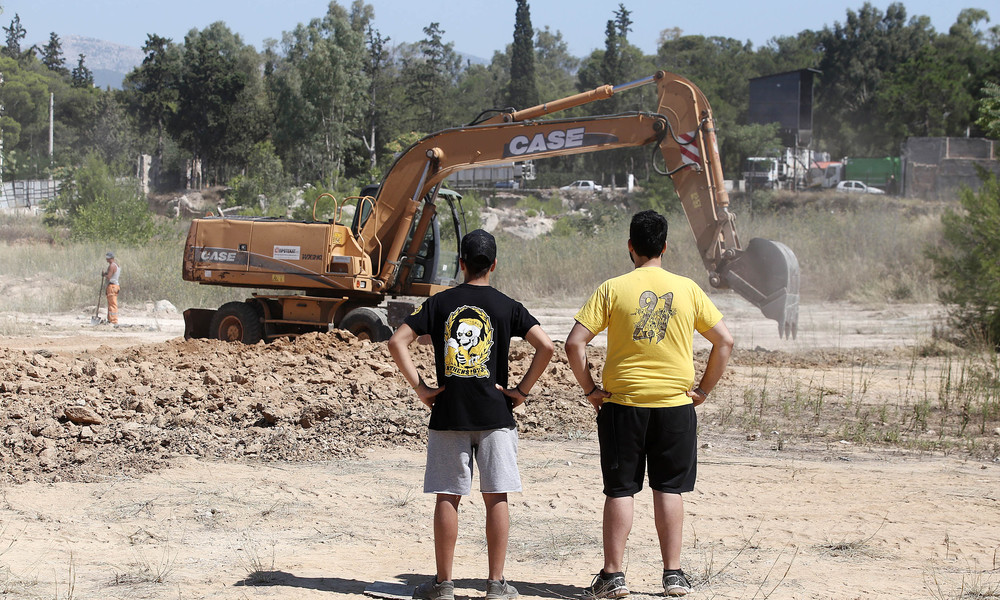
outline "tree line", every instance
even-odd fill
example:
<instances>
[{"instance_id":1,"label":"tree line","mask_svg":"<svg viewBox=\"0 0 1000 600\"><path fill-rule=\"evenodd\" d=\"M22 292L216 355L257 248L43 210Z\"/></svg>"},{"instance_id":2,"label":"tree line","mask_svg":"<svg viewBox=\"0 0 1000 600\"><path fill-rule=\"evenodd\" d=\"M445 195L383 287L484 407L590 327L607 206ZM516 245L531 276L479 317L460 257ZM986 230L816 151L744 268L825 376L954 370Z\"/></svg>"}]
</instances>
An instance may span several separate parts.
<instances>
[{"instance_id":1,"label":"tree line","mask_svg":"<svg viewBox=\"0 0 1000 600\"><path fill-rule=\"evenodd\" d=\"M348 7L331 1L326 14L294 27L257 51L222 21L190 32L180 41L148 33L143 63L128 74L120 90L95 88L82 54L70 68L55 31L43 47L22 48L27 31L16 14L10 23L0 57L4 178L39 178L84 164L89 156L97 156L116 175L134 175L137 154L155 155L166 187L180 183L186 159L200 158L208 181L228 185L248 196L311 184L330 189L349 189L380 180L398 153L427 133L469 123L491 111L526 107L604 85L629 82L663 69L688 77L702 89L715 110L724 170L730 179L738 176L744 156L763 154L779 145L776 126L748 123L750 78L807 68L816 69L813 147L839 157L898 155L901 144L909 136L996 135L996 86L1000 81L1000 26L990 27L986 10L964 9L947 32L936 32L927 16L908 16L903 3L892 3L883 11L867 2L832 25L774 38L762 47L727 37L688 35L676 28L662 31L655 54L646 54L631 42L631 13L623 3L606 19L604 46L583 57L572 56L560 31L532 26L528 0L516 0L513 41L483 65L464 60L436 21L428 24L418 42L393 41L378 31L374 6L355 0ZM621 184L628 172L643 179L650 173L649 152L624 150L548 160L538 168L540 185L552 185L578 176ZM654 110L655 91L649 86L572 110L575 115ZM48 156L48 113L50 93L55 96L55 156Z\"/></svg>"}]
</instances>

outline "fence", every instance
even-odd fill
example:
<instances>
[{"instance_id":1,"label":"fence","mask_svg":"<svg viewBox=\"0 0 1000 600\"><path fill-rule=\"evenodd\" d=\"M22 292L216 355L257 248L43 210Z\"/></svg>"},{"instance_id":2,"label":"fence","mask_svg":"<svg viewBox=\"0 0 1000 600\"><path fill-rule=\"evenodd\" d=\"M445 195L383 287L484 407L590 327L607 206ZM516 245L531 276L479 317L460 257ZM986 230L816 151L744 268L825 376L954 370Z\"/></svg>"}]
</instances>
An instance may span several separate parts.
<instances>
[{"instance_id":1,"label":"fence","mask_svg":"<svg viewBox=\"0 0 1000 600\"><path fill-rule=\"evenodd\" d=\"M21 180L4 182L0 196L0 211L11 212L22 210L37 211L41 204L56 197L61 182L54 180Z\"/></svg>"}]
</instances>

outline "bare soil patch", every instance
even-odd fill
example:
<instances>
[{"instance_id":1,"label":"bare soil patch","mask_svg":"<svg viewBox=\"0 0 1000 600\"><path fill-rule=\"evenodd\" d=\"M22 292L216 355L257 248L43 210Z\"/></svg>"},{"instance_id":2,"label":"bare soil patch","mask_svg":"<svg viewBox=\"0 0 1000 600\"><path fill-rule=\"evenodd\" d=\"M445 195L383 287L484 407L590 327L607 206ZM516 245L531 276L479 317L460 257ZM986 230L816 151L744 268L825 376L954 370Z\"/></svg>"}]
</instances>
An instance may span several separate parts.
<instances>
[{"instance_id":1,"label":"bare soil patch","mask_svg":"<svg viewBox=\"0 0 1000 600\"><path fill-rule=\"evenodd\" d=\"M180 338L180 318L124 308L121 328L89 325L89 314L17 318L26 331L0 338L0 465L0 591L15 598L357 598L377 579L414 583L433 573L432 500L421 493L426 414L395 369L385 347L340 332L252 346ZM935 306L804 306L797 340L778 340L776 326L729 297L719 301L740 348L722 385L700 412L702 446L699 485L687 499L684 560L700 598L897 598L903 595L956 599L976 586L981 597L995 597L1000 585L1000 466L989 455L939 443L949 423L940 413L897 433L908 443L844 436L863 424L884 435L899 418L877 423L882 405L907 414L937 385L949 359L915 354L940 318ZM574 598L600 565L600 483L592 410L583 402L560 350L518 418L525 492L511 497L513 523L507 575L527 598ZM485 566L482 501L474 496L463 504L456 574L461 597L481 598ZM630 547L628 579L635 595L658 595L659 565L647 491L641 494ZM576 305L533 308L554 339L563 340ZM531 347L516 343L511 368L515 375L526 369ZM414 353L424 377L433 377L429 348ZM599 339L590 356L598 369L604 360ZM988 430L980 437L980 449L993 440Z\"/></svg>"}]
</instances>

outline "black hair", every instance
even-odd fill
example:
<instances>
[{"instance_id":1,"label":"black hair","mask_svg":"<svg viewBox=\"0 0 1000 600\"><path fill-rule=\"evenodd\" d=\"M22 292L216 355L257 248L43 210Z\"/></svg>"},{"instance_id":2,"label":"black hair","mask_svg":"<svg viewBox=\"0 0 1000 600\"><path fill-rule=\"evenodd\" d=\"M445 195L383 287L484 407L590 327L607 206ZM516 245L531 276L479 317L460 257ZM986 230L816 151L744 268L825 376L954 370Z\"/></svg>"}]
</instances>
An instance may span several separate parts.
<instances>
[{"instance_id":1,"label":"black hair","mask_svg":"<svg viewBox=\"0 0 1000 600\"><path fill-rule=\"evenodd\" d=\"M640 256L648 258L656 258L661 256L666 242L668 227L667 219L653 210L645 210L634 215L630 225L630 238L634 251Z\"/></svg>"}]
</instances>

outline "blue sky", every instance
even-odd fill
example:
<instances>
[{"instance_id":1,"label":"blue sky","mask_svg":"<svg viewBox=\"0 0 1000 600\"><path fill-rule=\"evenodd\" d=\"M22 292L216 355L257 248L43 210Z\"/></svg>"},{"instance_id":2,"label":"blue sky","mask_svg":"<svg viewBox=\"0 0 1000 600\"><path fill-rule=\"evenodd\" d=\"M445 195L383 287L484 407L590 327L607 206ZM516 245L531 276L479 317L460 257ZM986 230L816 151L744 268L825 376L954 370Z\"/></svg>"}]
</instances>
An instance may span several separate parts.
<instances>
[{"instance_id":1,"label":"blue sky","mask_svg":"<svg viewBox=\"0 0 1000 600\"><path fill-rule=\"evenodd\" d=\"M678 27L685 33L750 40L757 48L776 36L793 35L805 29L818 29L845 19L847 9L859 9L864 1L835 0L824 2L809 2L802 0L701 0L681 2L677 0L536 0L529 2L534 27L561 31L572 55L583 56L603 45L605 24L622 1L631 12L633 23L629 40L647 53L654 53L659 34L664 29ZM265 38L280 39L282 33L327 12L328 0L161 0L157 1L113 0L0 0L3 11L0 21L6 27L17 12L28 34L27 43L45 42L54 30L59 36L80 35L141 48L149 32L180 41L191 28L201 29L220 19L247 42L260 49ZM375 9L375 26L395 43L420 41L423 27L437 21L457 51L487 59L512 40L515 0L464 0L460 2L429 2L425 0L367 0ZM963 7L991 8L984 1L911 0L904 2L908 16L928 15L937 31L946 32ZM871 3L883 10L891 2L880 0ZM350 7L350 0L340 0L341 6Z\"/></svg>"}]
</instances>

